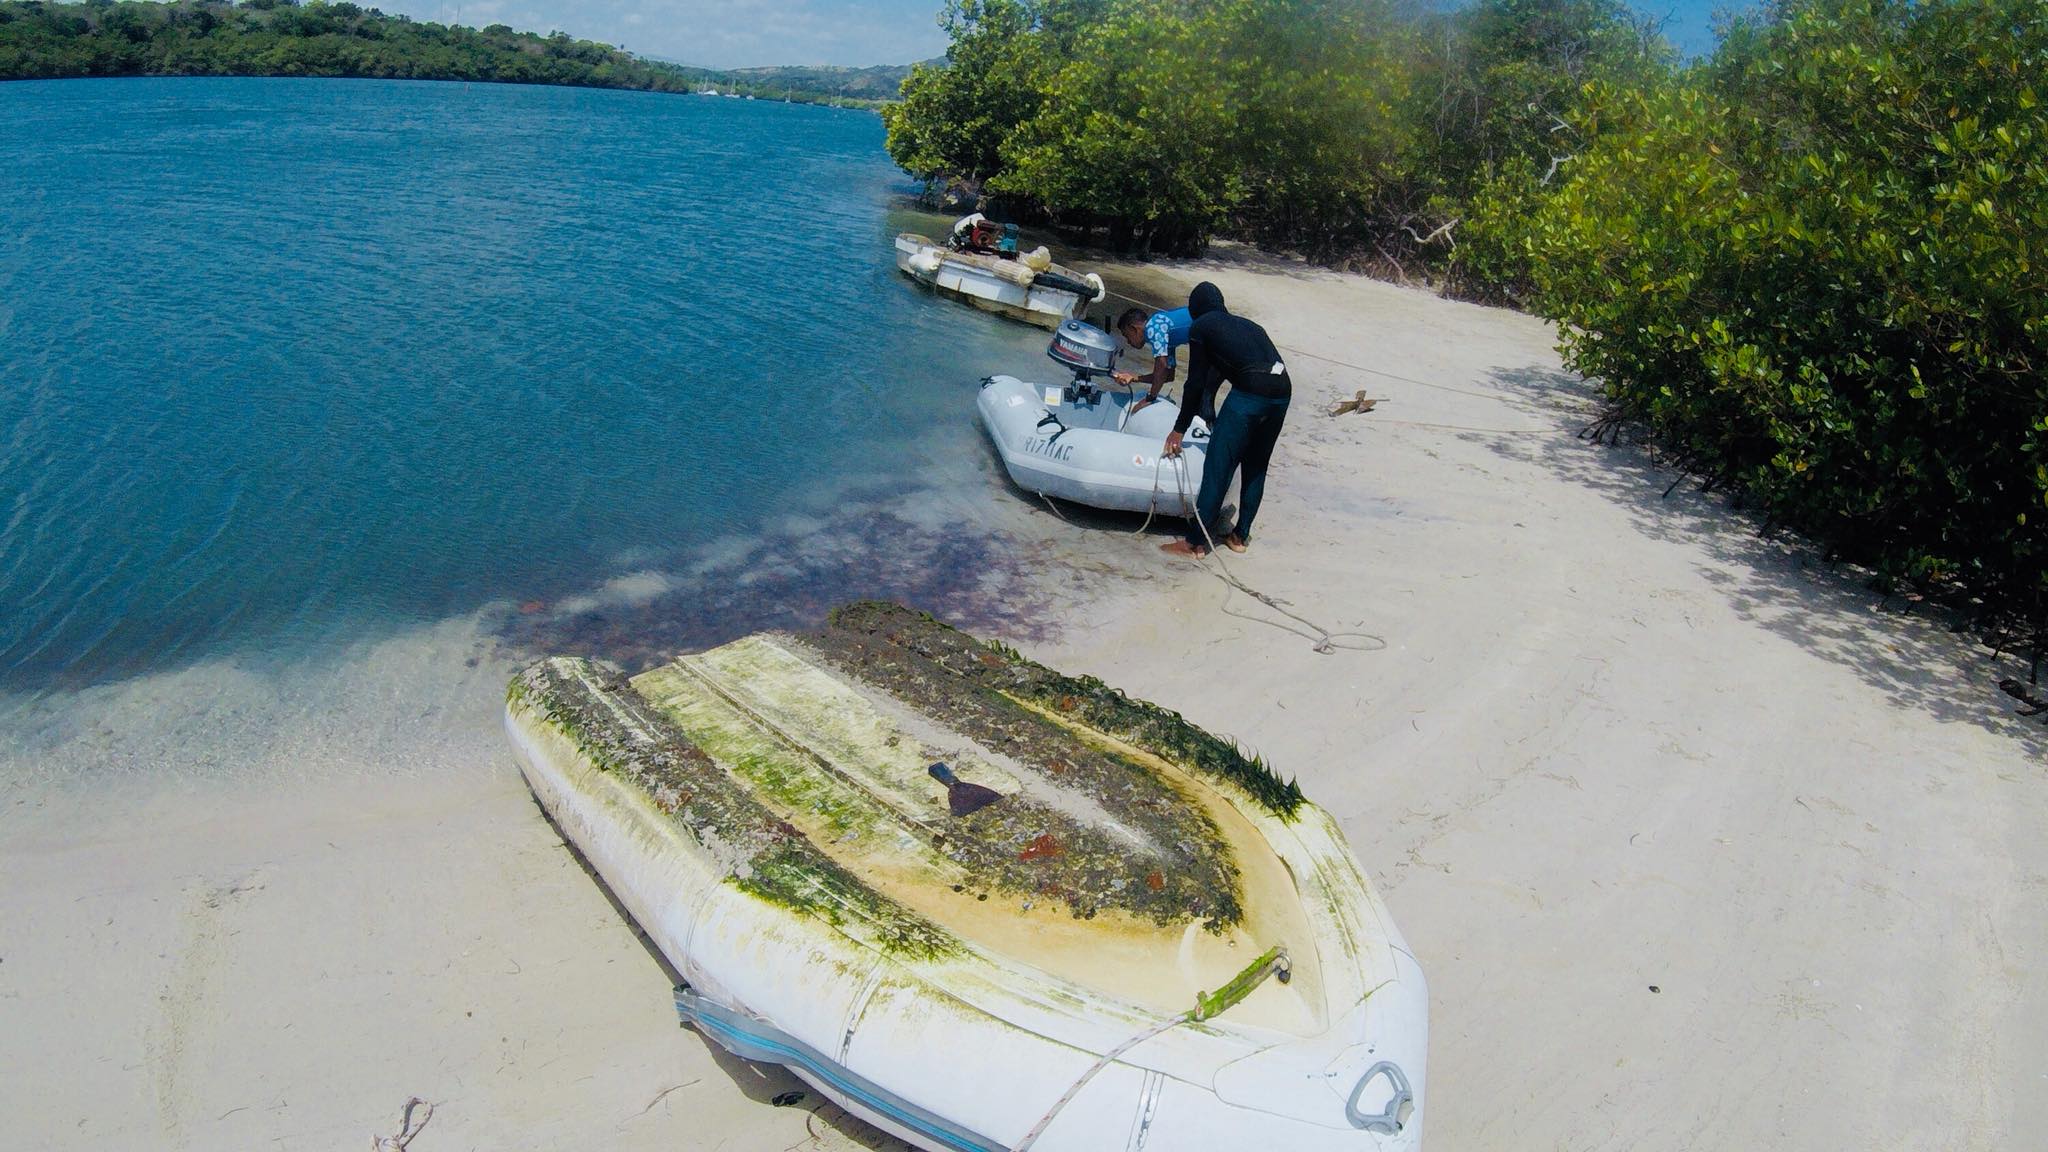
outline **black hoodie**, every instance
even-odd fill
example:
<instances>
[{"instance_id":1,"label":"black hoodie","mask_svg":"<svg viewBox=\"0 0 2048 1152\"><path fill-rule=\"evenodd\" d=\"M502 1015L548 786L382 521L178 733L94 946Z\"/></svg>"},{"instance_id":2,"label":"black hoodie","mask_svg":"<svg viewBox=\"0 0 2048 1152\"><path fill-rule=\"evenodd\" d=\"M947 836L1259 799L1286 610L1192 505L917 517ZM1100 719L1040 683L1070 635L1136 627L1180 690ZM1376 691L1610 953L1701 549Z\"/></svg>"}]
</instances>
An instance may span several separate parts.
<instances>
[{"instance_id":1,"label":"black hoodie","mask_svg":"<svg viewBox=\"0 0 2048 1152\"><path fill-rule=\"evenodd\" d=\"M1188 342L1190 350L1189 372L1174 430L1184 433L1198 413L1213 420L1213 396L1222 380L1248 394L1278 399L1291 398L1291 381L1278 352L1260 324L1227 312L1221 291L1211 282L1199 283L1190 294L1188 307L1192 320Z\"/></svg>"}]
</instances>

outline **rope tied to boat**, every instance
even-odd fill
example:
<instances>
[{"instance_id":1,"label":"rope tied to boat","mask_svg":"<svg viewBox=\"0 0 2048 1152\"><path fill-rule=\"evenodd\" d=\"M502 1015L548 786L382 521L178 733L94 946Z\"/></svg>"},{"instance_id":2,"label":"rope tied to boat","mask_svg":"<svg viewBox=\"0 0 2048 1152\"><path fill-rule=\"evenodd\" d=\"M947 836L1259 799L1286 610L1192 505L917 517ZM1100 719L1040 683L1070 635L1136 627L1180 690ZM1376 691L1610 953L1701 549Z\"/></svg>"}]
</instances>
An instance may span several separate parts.
<instances>
[{"instance_id":1,"label":"rope tied to boat","mask_svg":"<svg viewBox=\"0 0 2048 1152\"><path fill-rule=\"evenodd\" d=\"M1270 977L1277 977L1283 984L1291 980L1291 961L1284 946L1275 946L1256 959L1229 982L1213 993L1198 992L1196 1006L1166 1019L1124 1041L1098 1058L1050 1108L1015 1147L1013 1152L1028 1152L1063 1110L1097 1074L1135 1047L1182 1024L1202 1022L1213 1018L1244 1000Z\"/></svg>"},{"instance_id":2,"label":"rope tied to boat","mask_svg":"<svg viewBox=\"0 0 2048 1152\"><path fill-rule=\"evenodd\" d=\"M1252 587L1231 573L1221 557L1218 546L1201 516L1187 485L1186 468L1176 460L1175 471L1178 491L1185 514L1200 525L1208 550L1195 558L1205 569L1234 590L1245 594L1310 630L1305 632L1276 621L1233 611L1226 600L1220 611L1232 617L1281 629L1310 641L1314 653L1328 655L1340 651L1374 652L1384 650L1388 645L1383 637L1369 632L1328 629L1288 608L1288 602ZM1159 472L1169 458L1162 453L1155 458L1153 487L1145 520L1128 535L1141 535L1147 530L1157 514L1160 491ZM1037 492L1041 499L1056 517L1071 522L1047 493Z\"/></svg>"},{"instance_id":3,"label":"rope tied to boat","mask_svg":"<svg viewBox=\"0 0 2048 1152\"><path fill-rule=\"evenodd\" d=\"M1185 468L1176 468L1183 505L1200 528L1207 547L1206 552L1196 556L1198 563L1232 589L1240 591L1312 631L1313 635L1301 632L1282 623L1233 611L1229 608L1227 596L1221 611L1233 617L1278 628L1310 640L1314 653L1328 655L1340 650L1367 652L1384 650L1387 646L1385 639L1369 632L1331 630L1291 610L1284 601L1252 587L1232 574L1222 559L1219 547L1187 490Z\"/></svg>"},{"instance_id":4,"label":"rope tied to boat","mask_svg":"<svg viewBox=\"0 0 2048 1152\"><path fill-rule=\"evenodd\" d=\"M1526 403L1515 397L1460 388L1430 380L1425 380L1351 362L1291 345L1275 345L1290 358L1304 357L1343 369L1442 392L1515 405ZM1565 429L1547 427L1510 429L1427 422L1382 417L1376 423L1445 430L1480 435L1518 436L1531 435L1544 436L1561 434ZM1154 311L1160 311L1167 307L1146 299L1111 290L1107 294Z\"/></svg>"}]
</instances>

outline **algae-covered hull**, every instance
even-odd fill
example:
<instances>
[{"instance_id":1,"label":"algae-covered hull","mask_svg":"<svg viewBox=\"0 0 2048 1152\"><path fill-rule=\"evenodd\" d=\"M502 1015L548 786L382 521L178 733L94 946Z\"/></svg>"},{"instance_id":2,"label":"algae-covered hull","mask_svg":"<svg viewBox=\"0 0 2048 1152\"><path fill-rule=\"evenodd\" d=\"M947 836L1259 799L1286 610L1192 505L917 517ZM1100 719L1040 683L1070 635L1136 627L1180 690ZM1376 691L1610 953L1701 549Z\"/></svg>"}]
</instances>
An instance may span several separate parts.
<instances>
[{"instance_id":1,"label":"algae-covered hull","mask_svg":"<svg viewBox=\"0 0 2048 1152\"><path fill-rule=\"evenodd\" d=\"M815 635L758 635L631 677L581 659L547 659L519 676L508 695L507 726L534 794L686 980L677 1005L702 1032L741 1055L786 1064L830 1098L924 1149L1385 1149L1417 1147L1422 1116L1427 994L1419 970L1329 817L1258 763L1165 710L1130 700L1092 679L1070 678L899 607L857 604ZM994 802L952 808L935 763Z\"/></svg>"}]
</instances>

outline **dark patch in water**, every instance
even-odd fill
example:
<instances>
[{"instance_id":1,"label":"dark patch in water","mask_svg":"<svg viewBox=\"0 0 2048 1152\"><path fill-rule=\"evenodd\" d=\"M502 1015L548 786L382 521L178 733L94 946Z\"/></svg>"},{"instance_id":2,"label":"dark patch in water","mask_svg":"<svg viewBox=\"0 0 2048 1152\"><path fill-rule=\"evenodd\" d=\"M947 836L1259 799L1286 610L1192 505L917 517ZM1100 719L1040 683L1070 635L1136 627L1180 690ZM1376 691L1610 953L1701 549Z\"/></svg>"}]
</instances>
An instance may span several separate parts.
<instances>
[{"instance_id":1,"label":"dark patch in water","mask_svg":"<svg viewBox=\"0 0 2048 1152\"><path fill-rule=\"evenodd\" d=\"M982 633L1036 642L1049 639L1055 630L1047 566L1060 566L1047 543L1028 543L963 522L939 529L917 524L886 508L858 512L817 533L769 538L704 570L668 574L672 586L642 603L606 603L581 612L507 610L492 625L495 634L517 657L570 654L600 658L635 672L763 630L807 631L823 625L832 609L854 600L890 600L918 608Z\"/></svg>"}]
</instances>

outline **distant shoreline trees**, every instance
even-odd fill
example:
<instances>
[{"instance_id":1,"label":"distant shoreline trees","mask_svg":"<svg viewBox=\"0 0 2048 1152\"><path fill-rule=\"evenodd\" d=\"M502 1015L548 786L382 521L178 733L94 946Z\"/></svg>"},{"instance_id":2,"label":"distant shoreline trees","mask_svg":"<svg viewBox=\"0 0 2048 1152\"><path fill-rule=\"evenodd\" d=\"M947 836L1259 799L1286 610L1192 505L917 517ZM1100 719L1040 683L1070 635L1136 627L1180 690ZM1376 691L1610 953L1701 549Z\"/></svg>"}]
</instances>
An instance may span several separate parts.
<instances>
[{"instance_id":1,"label":"distant shoreline trees","mask_svg":"<svg viewBox=\"0 0 2048 1152\"><path fill-rule=\"evenodd\" d=\"M317 76L540 84L684 93L710 86L754 97L868 108L878 107L907 69L776 68L723 71L693 68L645 59L606 44L576 39L559 32L544 37L496 23L481 29L411 20L343 0L299 4L292 0L177 0L167 3L90 0L83 3L0 0L0 80L154 75Z\"/></svg>"}]
</instances>

